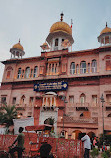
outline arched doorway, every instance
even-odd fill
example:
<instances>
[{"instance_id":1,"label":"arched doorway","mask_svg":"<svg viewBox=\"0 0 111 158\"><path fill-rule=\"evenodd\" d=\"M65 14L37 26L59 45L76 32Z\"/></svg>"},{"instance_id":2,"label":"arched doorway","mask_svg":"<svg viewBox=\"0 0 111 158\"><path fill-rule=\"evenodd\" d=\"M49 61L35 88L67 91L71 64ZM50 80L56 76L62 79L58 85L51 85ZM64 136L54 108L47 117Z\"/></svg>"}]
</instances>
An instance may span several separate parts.
<instances>
[{"instance_id":1,"label":"arched doorway","mask_svg":"<svg viewBox=\"0 0 111 158\"><path fill-rule=\"evenodd\" d=\"M87 134L91 139L95 137L96 136L94 132L90 131L92 132L87 133Z\"/></svg>"},{"instance_id":2,"label":"arched doorway","mask_svg":"<svg viewBox=\"0 0 111 158\"><path fill-rule=\"evenodd\" d=\"M44 121L44 124L48 124L53 126L54 124L54 120L55 122L54 118L50 117Z\"/></svg>"},{"instance_id":3,"label":"arched doorway","mask_svg":"<svg viewBox=\"0 0 111 158\"><path fill-rule=\"evenodd\" d=\"M76 130L72 132L71 139L75 139L73 140L78 139L79 139L79 134L82 133L80 130Z\"/></svg>"},{"instance_id":4,"label":"arched doorway","mask_svg":"<svg viewBox=\"0 0 111 158\"><path fill-rule=\"evenodd\" d=\"M60 137L65 137L63 138L68 139L68 132L66 131L62 131L61 130Z\"/></svg>"}]
</instances>

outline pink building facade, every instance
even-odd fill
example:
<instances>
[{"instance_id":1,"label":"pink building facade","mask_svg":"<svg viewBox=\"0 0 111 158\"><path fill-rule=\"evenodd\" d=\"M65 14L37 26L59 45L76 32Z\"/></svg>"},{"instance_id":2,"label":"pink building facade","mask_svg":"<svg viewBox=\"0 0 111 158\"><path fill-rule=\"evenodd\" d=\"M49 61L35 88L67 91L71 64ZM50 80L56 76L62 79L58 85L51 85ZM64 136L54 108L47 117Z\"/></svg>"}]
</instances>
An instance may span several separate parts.
<instances>
[{"instance_id":1,"label":"pink building facade","mask_svg":"<svg viewBox=\"0 0 111 158\"><path fill-rule=\"evenodd\" d=\"M53 24L50 29L50 32L46 40L47 43L45 43L40 47L42 48L41 55L37 57L23 58L22 57L25 53L20 41L10 49L11 59L2 62L5 66L0 92L1 100L1 107L5 101L9 105L16 105L18 112L18 118L34 117L35 125L40 124L49 123L50 117L54 122L54 130L57 135L65 134L65 138L71 138L75 139L78 138L79 133L83 133L85 132L91 135L95 134L97 136L103 132L103 117L104 119L104 129L107 134L111 132L111 126L110 128L111 120L111 28L106 26L101 32L98 38L98 42L100 42L100 47L92 49L80 51L68 51L74 42L72 35L72 29L67 23L63 22L63 15L62 13L60 21ZM105 102L103 107L100 99L102 94L103 94Z\"/></svg>"}]
</instances>

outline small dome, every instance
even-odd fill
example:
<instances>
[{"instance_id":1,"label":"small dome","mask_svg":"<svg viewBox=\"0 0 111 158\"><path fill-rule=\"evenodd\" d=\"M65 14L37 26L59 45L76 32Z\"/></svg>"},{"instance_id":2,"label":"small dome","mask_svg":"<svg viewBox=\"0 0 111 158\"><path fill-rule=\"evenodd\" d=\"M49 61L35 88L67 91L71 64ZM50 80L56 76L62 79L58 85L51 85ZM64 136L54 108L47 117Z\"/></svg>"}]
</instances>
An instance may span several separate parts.
<instances>
[{"instance_id":1,"label":"small dome","mask_svg":"<svg viewBox=\"0 0 111 158\"><path fill-rule=\"evenodd\" d=\"M46 43L42 43L44 44L40 46L43 50L45 50L49 49L49 47L47 43L45 42Z\"/></svg>"},{"instance_id":2,"label":"small dome","mask_svg":"<svg viewBox=\"0 0 111 158\"><path fill-rule=\"evenodd\" d=\"M50 33L61 31L62 31L68 34L72 35L72 30L70 26L66 23L62 21L58 22L57 22L52 25L50 29Z\"/></svg>"},{"instance_id":3,"label":"small dome","mask_svg":"<svg viewBox=\"0 0 111 158\"><path fill-rule=\"evenodd\" d=\"M46 42L42 44L45 46L49 46L48 45Z\"/></svg>"},{"instance_id":4,"label":"small dome","mask_svg":"<svg viewBox=\"0 0 111 158\"><path fill-rule=\"evenodd\" d=\"M12 48L14 48L24 51L24 49L22 45L20 44L20 40L19 43L15 44Z\"/></svg>"},{"instance_id":5,"label":"small dome","mask_svg":"<svg viewBox=\"0 0 111 158\"><path fill-rule=\"evenodd\" d=\"M111 34L111 28L107 27L107 23L106 22L106 27L101 31L100 35L102 35L104 33L109 33L110 32Z\"/></svg>"}]
</instances>

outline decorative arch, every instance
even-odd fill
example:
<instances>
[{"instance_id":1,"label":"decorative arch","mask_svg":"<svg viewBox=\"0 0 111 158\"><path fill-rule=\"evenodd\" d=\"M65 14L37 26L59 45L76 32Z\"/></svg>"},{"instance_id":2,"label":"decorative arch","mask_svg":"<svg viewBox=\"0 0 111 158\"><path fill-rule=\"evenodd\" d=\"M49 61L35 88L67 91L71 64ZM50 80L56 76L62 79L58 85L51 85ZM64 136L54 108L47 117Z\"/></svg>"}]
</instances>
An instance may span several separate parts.
<instances>
[{"instance_id":1,"label":"decorative arch","mask_svg":"<svg viewBox=\"0 0 111 158\"><path fill-rule=\"evenodd\" d=\"M103 58L105 59L106 71L111 70L111 55L107 55Z\"/></svg>"},{"instance_id":2,"label":"decorative arch","mask_svg":"<svg viewBox=\"0 0 111 158\"><path fill-rule=\"evenodd\" d=\"M74 74L75 72L75 63L73 61L70 66L70 74Z\"/></svg>"},{"instance_id":3,"label":"decorative arch","mask_svg":"<svg viewBox=\"0 0 111 158\"><path fill-rule=\"evenodd\" d=\"M92 72L93 73L97 72L97 63L96 59L93 59L91 64L91 68Z\"/></svg>"},{"instance_id":4,"label":"decorative arch","mask_svg":"<svg viewBox=\"0 0 111 158\"><path fill-rule=\"evenodd\" d=\"M80 66L80 72L81 74L86 73L86 61L81 61Z\"/></svg>"},{"instance_id":5,"label":"decorative arch","mask_svg":"<svg viewBox=\"0 0 111 158\"><path fill-rule=\"evenodd\" d=\"M71 139L75 139L73 140L79 139L80 132L81 133L83 133L79 130L74 130L76 131L73 131L71 135Z\"/></svg>"},{"instance_id":6,"label":"decorative arch","mask_svg":"<svg viewBox=\"0 0 111 158\"><path fill-rule=\"evenodd\" d=\"M6 71L8 70L12 70L14 69L10 66L9 65L6 69Z\"/></svg>"},{"instance_id":7,"label":"decorative arch","mask_svg":"<svg viewBox=\"0 0 111 158\"><path fill-rule=\"evenodd\" d=\"M83 92L80 96L80 103L83 104L86 102L86 96Z\"/></svg>"},{"instance_id":8,"label":"decorative arch","mask_svg":"<svg viewBox=\"0 0 111 158\"><path fill-rule=\"evenodd\" d=\"M10 66L9 65L6 69L6 79L10 79L12 72L13 68Z\"/></svg>"},{"instance_id":9,"label":"decorative arch","mask_svg":"<svg viewBox=\"0 0 111 158\"><path fill-rule=\"evenodd\" d=\"M111 55L108 55L104 56L103 60L110 59L111 59Z\"/></svg>"},{"instance_id":10,"label":"decorative arch","mask_svg":"<svg viewBox=\"0 0 111 158\"><path fill-rule=\"evenodd\" d=\"M26 99L25 95L22 95L21 99L20 100L20 105L26 104L25 103L25 97Z\"/></svg>"},{"instance_id":11,"label":"decorative arch","mask_svg":"<svg viewBox=\"0 0 111 158\"><path fill-rule=\"evenodd\" d=\"M44 124L48 124L53 126L54 124L54 120L55 122L54 118L50 117L44 121Z\"/></svg>"},{"instance_id":12,"label":"decorative arch","mask_svg":"<svg viewBox=\"0 0 111 158\"><path fill-rule=\"evenodd\" d=\"M91 131L92 132L87 133L87 135L91 138L93 138L97 135L95 133Z\"/></svg>"},{"instance_id":13,"label":"decorative arch","mask_svg":"<svg viewBox=\"0 0 111 158\"><path fill-rule=\"evenodd\" d=\"M34 72L33 76L34 78L37 77L38 70L38 66L35 66L34 68Z\"/></svg>"},{"instance_id":14,"label":"decorative arch","mask_svg":"<svg viewBox=\"0 0 111 158\"><path fill-rule=\"evenodd\" d=\"M30 67L26 67L25 72L25 78L29 78L30 74Z\"/></svg>"}]
</instances>

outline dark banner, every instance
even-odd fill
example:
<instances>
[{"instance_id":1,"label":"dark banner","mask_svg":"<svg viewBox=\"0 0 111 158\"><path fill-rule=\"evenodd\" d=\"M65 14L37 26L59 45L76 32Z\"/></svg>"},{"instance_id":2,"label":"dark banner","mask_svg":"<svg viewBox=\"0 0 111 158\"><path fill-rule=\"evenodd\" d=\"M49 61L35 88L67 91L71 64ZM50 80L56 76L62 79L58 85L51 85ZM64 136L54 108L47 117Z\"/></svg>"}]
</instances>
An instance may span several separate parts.
<instances>
[{"instance_id":1,"label":"dark banner","mask_svg":"<svg viewBox=\"0 0 111 158\"><path fill-rule=\"evenodd\" d=\"M57 82L43 83L39 83L34 85L34 91L44 91L57 90L55 91L59 90L58 91L60 90L63 91L61 90L66 90L68 87L68 83L67 82L59 81L61 82Z\"/></svg>"}]
</instances>

